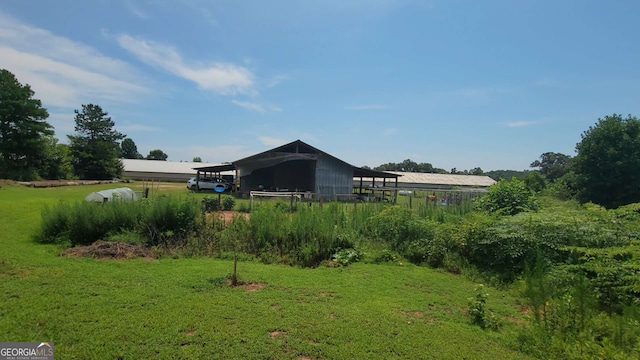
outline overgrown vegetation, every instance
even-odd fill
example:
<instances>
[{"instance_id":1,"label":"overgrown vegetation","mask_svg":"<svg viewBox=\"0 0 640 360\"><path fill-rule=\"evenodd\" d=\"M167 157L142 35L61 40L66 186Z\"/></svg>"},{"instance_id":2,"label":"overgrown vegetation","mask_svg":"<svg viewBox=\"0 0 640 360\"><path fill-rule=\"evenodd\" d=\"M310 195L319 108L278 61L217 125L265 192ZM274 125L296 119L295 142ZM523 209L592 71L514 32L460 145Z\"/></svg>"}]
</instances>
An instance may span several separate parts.
<instances>
[{"instance_id":1,"label":"overgrown vegetation","mask_svg":"<svg viewBox=\"0 0 640 360\"><path fill-rule=\"evenodd\" d=\"M535 347L553 349L554 357L577 358L584 356L638 356L640 323L638 303L640 299L640 264L639 260L640 205L633 204L610 211L597 205L535 198L523 181L500 182L477 202L478 210L459 215L437 211L426 214L417 209L391 205L329 203L321 204L301 204L292 212L288 204L277 200L256 205L250 214L238 214L226 223L216 215L202 212L202 205L192 197L183 198L163 196L139 203L73 204L64 202L45 209L38 239L43 242L82 244L122 234L135 234L131 240L171 251L177 255L211 256L229 259L254 258L266 263L277 263L313 267L330 260L341 266L362 262L402 265L409 262L441 268L453 273L464 273L485 283L519 289L532 322L521 331L517 345L520 350L531 353ZM492 315L486 291L480 287L469 302L468 320L484 329L499 329L501 322Z\"/></svg>"}]
</instances>

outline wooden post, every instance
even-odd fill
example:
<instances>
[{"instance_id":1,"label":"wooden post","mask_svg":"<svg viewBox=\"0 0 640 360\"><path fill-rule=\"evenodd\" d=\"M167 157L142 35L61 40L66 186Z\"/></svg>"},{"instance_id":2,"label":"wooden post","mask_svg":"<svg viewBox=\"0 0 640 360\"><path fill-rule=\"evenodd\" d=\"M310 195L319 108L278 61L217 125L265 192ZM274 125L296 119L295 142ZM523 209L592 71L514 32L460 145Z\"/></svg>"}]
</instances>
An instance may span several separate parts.
<instances>
[{"instance_id":1,"label":"wooden post","mask_svg":"<svg viewBox=\"0 0 640 360\"><path fill-rule=\"evenodd\" d=\"M293 205L294 199L294 195L292 192L290 200L290 212L293 212Z\"/></svg>"}]
</instances>

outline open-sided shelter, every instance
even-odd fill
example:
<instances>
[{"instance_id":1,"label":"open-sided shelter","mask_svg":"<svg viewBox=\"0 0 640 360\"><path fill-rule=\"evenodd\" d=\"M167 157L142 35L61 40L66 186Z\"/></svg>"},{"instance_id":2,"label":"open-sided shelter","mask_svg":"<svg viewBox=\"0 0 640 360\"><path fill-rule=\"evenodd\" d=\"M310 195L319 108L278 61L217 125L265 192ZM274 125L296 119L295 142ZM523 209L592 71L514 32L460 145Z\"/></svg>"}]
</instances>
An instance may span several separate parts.
<instances>
[{"instance_id":1,"label":"open-sided shelter","mask_svg":"<svg viewBox=\"0 0 640 360\"><path fill-rule=\"evenodd\" d=\"M198 177L202 174L214 174L232 169L236 170L236 183L239 192L247 192L256 190L269 191L285 191L308 192L322 196L351 195L353 191L353 182L354 176L367 176L382 179L380 182L393 179L397 185L398 175L379 171L358 168L299 140L292 142L270 150L235 161L228 165L218 166L211 166L195 168L198 172Z\"/></svg>"}]
</instances>

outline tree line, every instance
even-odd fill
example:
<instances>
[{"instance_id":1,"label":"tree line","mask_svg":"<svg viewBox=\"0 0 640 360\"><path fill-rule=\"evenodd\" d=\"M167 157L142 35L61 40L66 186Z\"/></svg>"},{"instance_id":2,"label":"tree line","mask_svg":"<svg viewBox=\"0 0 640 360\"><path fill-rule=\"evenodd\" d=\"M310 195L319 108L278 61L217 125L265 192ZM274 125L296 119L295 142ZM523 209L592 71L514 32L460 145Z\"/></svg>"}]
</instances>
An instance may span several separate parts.
<instances>
[{"instance_id":1,"label":"tree line","mask_svg":"<svg viewBox=\"0 0 640 360\"><path fill-rule=\"evenodd\" d=\"M21 84L11 71L0 69L0 178L13 180L60 179L78 178L83 179L110 179L120 177L123 171L123 166L120 158L132 159L167 160L168 155L159 149L151 150L145 158L140 154L134 141L114 129L115 123L99 105L91 104L83 104L81 110L75 110L75 133L68 136L68 145L60 143L54 135L53 126L46 121L49 114L28 84Z\"/></svg>"}]
</instances>

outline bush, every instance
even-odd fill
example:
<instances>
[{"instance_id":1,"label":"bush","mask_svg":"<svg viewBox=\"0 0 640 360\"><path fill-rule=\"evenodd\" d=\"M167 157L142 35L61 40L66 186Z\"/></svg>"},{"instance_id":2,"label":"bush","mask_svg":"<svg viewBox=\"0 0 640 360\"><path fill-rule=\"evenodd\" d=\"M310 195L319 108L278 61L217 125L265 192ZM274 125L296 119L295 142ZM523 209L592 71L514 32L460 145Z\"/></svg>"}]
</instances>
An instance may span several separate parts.
<instances>
[{"instance_id":1,"label":"bush","mask_svg":"<svg viewBox=\"0 0 640 360\"><path fill-rule=\"evenodd\" d=\"M205 212L212 212L220 210L221 208L220 204L217 197L212 198L207 196L205 196L202 200L202 211Z\"/></svg>"},{"instance_id":2,"label":"bush","mask_svg":"<svg viewBox=\"0 0 640 360\"><path fill-rule=\"evenodd\" d=\"M225 195L222 199L222 210L227 210L225 211L233 210L235 203L236 202L234 197L227 195Z\"/></svg>"},{"instance_id":3,"label":"bush","mask_svg":"<svg viewBox=\"0 0 640 360\"><path fill-rule=\"evenodd\" d=\"M468 299L468 310L471 321L472 324L477 325L484 329L498 330L500 324L498 318L491 311L486 308L486 303L489 296L481 283L475 288L475 295Z\"/></svg>"},{"instance_id":4,"label":"bush","mask_svg":"<svg viewBox=\"0 0 640 360\"><path fill-rule=\"evenodd\" d=\"M392 206L369 218L366 223L365 234L375 239L388 243L392 249L404 255L415 251L415 245L413 250L409 250L410 244L420 239L428 241L432 240L438 223L427 219L419 219L408 209L397 206ZM416 254L410 255L420 261L421 255Z\"/></svg>"},{"instance_id":5,"label":"bush","mask_svg":"<svg viewBox=\"0 0 640 360\"><path fill-rule=\"evenodd\" d=\"M352 263L358 262L360 260L361 254L359 251L353 248L346 249L341 249L336 252L332 257L334 261L338 264L342 266L346 266Z\"/></svg>"},{"instance_id":6,"label":"bush","mask_svg":"<svg viewBox=\"0 0 640 360\"><path fill-rule=\"evenodd\" d=\"M501 215L515 215L521 212L538 209L538 204L527 185L523 181L513 178L509 181L502 179L496 184L489 187L487 193L476 200L476 207L480 210Z\"/></svg>"}]
</instances>

